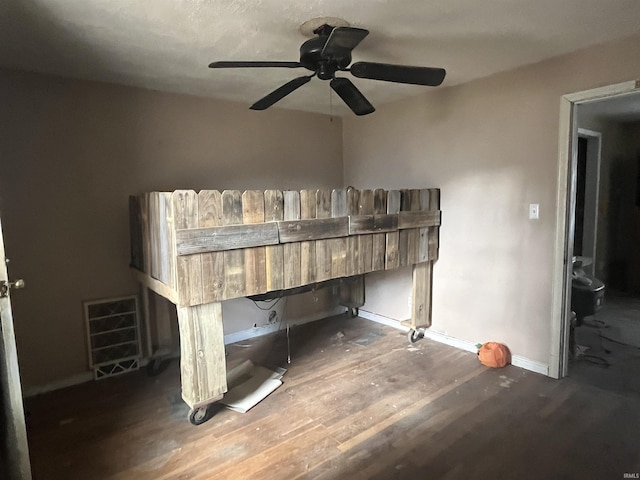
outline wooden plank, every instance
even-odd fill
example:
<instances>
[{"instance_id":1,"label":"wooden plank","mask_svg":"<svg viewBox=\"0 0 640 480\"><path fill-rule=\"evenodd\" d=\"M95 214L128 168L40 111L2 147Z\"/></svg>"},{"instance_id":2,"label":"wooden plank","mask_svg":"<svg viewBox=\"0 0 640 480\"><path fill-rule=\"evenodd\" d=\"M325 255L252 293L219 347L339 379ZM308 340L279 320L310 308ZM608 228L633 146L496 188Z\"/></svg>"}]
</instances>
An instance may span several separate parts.
<instances>
[{"instance_id":1,"label":"wooden plank","mask_svg":"<svg viewBox=\"0 0 640 480\"><path fill-rule=\"evenodd\" d=\"M424 262L429 260L429 245L428 241L429 237L429 227L423 227L419 229L420 233L420 240L418 250L418 262ZM420 210L424 212L429 210L430 200L429 189L421 189L420 192ZM440 221L440 217L438 214L438 224Z\"/></svg>"},{"instance_id":2,"label":"wooden plank","mask_svg":"<svg viewBox=\"0 0 640 480\"><path fill-rule=\"evenodd\" d=\"M173 205L171 192L159 192L158 203L158 219L159 231L157 255L159 266L159 280L177 289L177 284L175 244L175 231Z\"/></svg>"},{"instance_id":3,"label":"wooden plank","mask_svg":"<svg viewBox=\"0 0 640 480\"><path fill-rule=\"evenodd\" d=\"M372 271L383 270L385 267L385 253L386 235L383 233L377 233L372 236L373 251L372 256ZM378 227L380 232L384 231L385 222L381 217L386 217L387 207L387 197L385 189L376 189L374 192L374 227ZM391 228L396 229L397 227L397 221L392 221ZM375 220L377 216L380 220ZM392 220L395 216L391 216Z\"/></svg>"},{"instance_id":4,"label":"wooden plank","mask_svg":"<svg viewBox=\"0 0 640 480\"><path fill-rule=\"evenodd\" d=\"M409 238L410 234L409 230L406 229L399 232L398 247L398 256L399 266L401 267L409 265ZM408 189L403 189L401 192L401 211L410 211L411 205L411 197Z\"/></svg>"},{"instance_id":5,"label":"wooden plank","mask_svg":"<svg viewBox=\"0 0 640 480\"><path fill-rule=\"evenodd\" d=\"M284 288L293 288L302 284L301 277L301 243L289 243L283 245L284 259ZM284 213L283 217L285 221L290 221L299 220L301 216L301 196L300 192L294 191L284 191Z\"/></svg>"},{"instance_id":6,"label":"wooden plank","mask_svg":"<svg viewBox=\"0 0 640 480\"><path fill-rule=\"evenodd\" d=\"M202 268L203 303L208 303L224 299L224 286L225 282L224 273L224 254L221 252L211 252L201 254ZM199 227L204 228L208 228L221 225L223 220L222 203L222 194L216 190L201 190L198 194L198 205Z\"/></svg>"},{"instance_id":7,"label":"wooden plank","mask_svg":"<svg viewBox=\"0 0 640 480\"><path fill-rule=\"evenodd\" d=\"M167 299L173 303L177 305L179 302L178 294L173 288L154 278L149 275L142 272L134 271L136 279L143 285L148 288L152 290L159 295Z\"/></svg>"},{"instance_id":8,"label":"wooden plank","mask_svg":"<svg viewBox=\"0 0 640 480\"><path fill-rule=\"evenodd\" d=\"M330 218L332 211L331 203L332 191L328 189L320 189L316 191L316 218L320 219L325 218Z\"/></svg>"},{"instance_id":9,"label":"wooden plank","mask_svg":"<svg viewBox=\"0 0 640 480\"><path fill-rule=\"evenodd\" d=\"M431 326L431 319L432 279L432 262L417 263L413 265L412 286L412 311L411 326L413 329L420 328L427 328Z\"/></svg>"},{"instance_id":10,"label":"wooden plank","mask_svg":"<svg viewBox=\"0 0 640 480\"><path fill-rule=\"evenodd\" d=\"M331 247L331 242L323 239L348 235L348 218L331 219L331 190L325 189L319 189L316 193L316 222L327 220L333 222L334 231L337 235L331 234L331 227L318 229L319 234L322 230L324 234L314 236L315 239L316 263L315 267L316 281L323 281L331 278L331 264L332 260ZM346 234L344 234L345 230L346 225Z\"/></svg>"},{"instance_id":11,"label":"wooden plank","mask_svg":"<svg viewBox=\"0 0 640 480\"><path fill-rule=\"evenodd\" d=\"M189 305L196 305L202 303L203 294L202 273L202 261L200 255L184 256L176 257L171 254L176 261L176 288L179 299L179 304L184 306ZM191 190L177 190L171 194L171 201L173 208L174 224L173 233L177 229L183 229L196 228L199 222L198 209L198 197L195 191ZM177 249L175 239L172 244L173 250Z\"/></svg>"},{"instance_id":12,"label":"wooden plank","mask_svg":"<svg viewBox=\"0 0 640 480\"><path fill-rule=\"evenodd\" d=\"M224 279L224 298L227 299L240 297L244 297L246 289L245 282L244 255L244 250L229 250L224 252L224 268L225 272ZM237 225L242 224L242 200L241 193L236 190L226 190L222 192L222 206L223 210L222 225Z\"/></svg>"},{"instance_id":13,"label":"wooden plank","mask_svg":"<svg viewBox=\"0 0 640 480\"><path fill-rule=\"evenodd\" d=\"M238 249L250 249L254 247L263 247L267 245L277 245L279 241L279 231L276 222L267 223L240 225L221 226L205 228L199 228L184 230L177 230L176 235L177 252L179 256Z\"/></svg>"},{"instance_id":14,"label":"wooden plank","mask_svg":"<svg viewBox=\"0 0 640 480\"><path fill-rule=\"evenodd\" d=\"M359 272L359 251L360 243L356 235L348 237L347 242L347 256L346 275L349 276L357 275ZM349 216L360 216L359 201L360 191L352 187L347 188L347 212Z\"/></svg>"},{"instance_id":15,"label":"wooden plank","mask_svg":"<svg viewBox=\"0 0 640 480\"><path fill-rule=\"evenodd\" d=\"M280 243L286 243L325 239L348 236L349 232L349 217L340 217L338 218L328 218L305 220L276 222L278 228Z\"/></svg>"},{"instance_id":16,"label":"wooden plank","mask_svg":"<svg viewBox=\"0 0 640 480\"><path fill-rule=\"evenodd\" d=\"M160 280L159 244L160 227L159 216L159 192L149 192L149 236L150 247L149 261L147 266L149 274L156 280Z\"/></svg>"},{"instance_id":17,"label":"wooden plank","mask_svg":"<svg viewBox=\"0 0 640 480\"><path fill-rule=\"evenodd\" d=\"M345 237L331 240L330 251L331 249L331 278L337 278L346 276L348 239ZM347 197L346 190L342 189L334 189L331 193L331 216L334 218L347 218Z\"/></svg>"},{"instance_id":18,"label":"wooden plank","mask_svg":"<svg viewBox=\"0 0 640 480\"><path fill-rule=\"evenodd\" d=\"M219 302L177 308L178 321L180 333L181 356L180 360L182 391L182 397L190 408L195 408L212 403L220 399L227 390L224 338L222 320L222 308Z\"/></svg>"},{"instance_id":19,"label":"wooden plank","mask_svg":"<svg viewBox=\"0 0 640 480\"><path fill-rule=\"evenodd\" d=\"M385 269L394 269L399 267L398 246L399 248L399 232L386 233L385 260ZM398 214L401 206L401 193L397 190L390 190L387 194L387 214Z\"/></svg>"},{"instance_id":20,"label":"wooden plank","mask_svg":"<svg viewBox=\"0 0 640 480\"><path fill-rule=\"evenodd\" d=\"M149 208L150 194L146 193L140 196L142 230L143 242L143 269L142 271L150 275L151 249Z\"/></svg>"},{"instance_id":21,"label":"wooden plank","mask_svg":"<svg viewBox=\"0 0 640 480\"><path fill-rule=\"evenodd\" d=\"M407 263L411 265L418 262L418 253L420 241L420 232L418 228L411 228L408 235ZM420 204L420 190L416 189L409 189L409 211L412 212L419 212L421 207ZM409 212L402 213L401 211L401 216L406 214Z\"/></svg>"},{"instance_id":22,"label":"wooden plank","mask_svg":"<svg viewBox=\"0 0 640 480\"><path fill-rule=\"evenodd\" d=\"M284 245L274 245L265 247L266 259L266 269L267 291L271 291L284 289ZM264 194L265 204L265 222L276 222L284 220L284 198L283 193L279 190L266 190Z\"/></svg>"},{"instance_id":23,"label":"wooden plank","mask_svg":"<svg viewBox=\"0 0 640 480\"><path fill-rule=\"evenodd\" d=\"M375 214L373 215L367 215L349 216L349 235L370 234L377 233L382 235L375 235L379 237L383 240L382 244L384 245L384 232L390 232L398 230L398 215Z\"/></svg>"},{"instance_id":24,"label":"wooden plank","mask_svg":"<svg viewBox=\"0 0 640 480\"><path fill-rule=\"evenodd\" d=\"M246 286L245 295L251 295L267 292L266 265L266 250L264 246L259 247L245 248L245 280ZM243 212L243 223L250 224L255 227L278 227L274 223L264 224L265 213L264 192L257 190L247 190L242 194ZM277 242L278 234L274 233L273 238L274 244Z\"/></svg>"},{"instance_id":25,"label":"wooden plank","mask_svg":"<svg viewBox=\"0 0 640 480\"><path fill-rule=\"evenodd\" d=\"M398 220L397 229L409 229L424 228L432 226L440 226L440 211L408 211L398 213Z\"/></svg>"},{"instance_id":26,"label":"wooden plank","mask_svg":"<svg viewBox=\"0 0 640 480\"><path fill-rule=\"evenodd\" d=\"M315 241L304 241L300 243L300 284L303 285L311 284L316 282L316 265L315 252L316 248ZM301 203L300 219L307 220L316 218L316 190L300 190L300 205Z\"/></svg>"},{"instance_id":27,"label":"wooden plank","mask_svg":"<svg viewBox=\"0 0 640 480\"><path fill-rule=\"evenodd\" d=\"M373 238L371 234L364 234L362 235L358 235L359 247L359 252L358 273L367 273L372 271L373 260ZM372 190L361 190L359 198L359 215L372 215L374 212L374 194Z\"/></svg>"},{"instance_id":28,"label":"wooden plank","mask_svg":"<svg viewBox=\"0 0 640 480\"><path fill-rule=\"evenodd\" d=\"M300 192L296 191L284 191L283 194L284 205L283 220L297 220L301 218L301 209Z\"/></svg>"},{"instance_id":29,"label":"wooden plank","mask_svg":"<svg viewBox=\"0 0 640 480\"><path fill-rule=\"evenodd\" d=\"M438 226L430 227L428 233L428 240L429 260L436 261L439 255L439 226L441 221L440 219ZM429 211L440 211L440 189L434 188L429 189Z\"/></svg>"}]
</instances>

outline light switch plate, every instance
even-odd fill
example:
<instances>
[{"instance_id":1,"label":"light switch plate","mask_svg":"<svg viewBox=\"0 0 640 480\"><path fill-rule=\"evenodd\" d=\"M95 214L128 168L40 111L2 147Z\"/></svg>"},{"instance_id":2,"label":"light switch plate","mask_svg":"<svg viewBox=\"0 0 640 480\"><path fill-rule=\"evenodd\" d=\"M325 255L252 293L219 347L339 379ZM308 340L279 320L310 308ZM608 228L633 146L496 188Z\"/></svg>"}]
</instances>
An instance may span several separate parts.
<instances>
[{"instance_id":1,"label":"light switch plate","mask_svg":"<svg viewBox=\"0 0 640 480\"><path fill-rule=\"evenodd\" d=\"M539 219L539 204L530 204L529 207L529 219Z\"/></svg>"}]
</instances>

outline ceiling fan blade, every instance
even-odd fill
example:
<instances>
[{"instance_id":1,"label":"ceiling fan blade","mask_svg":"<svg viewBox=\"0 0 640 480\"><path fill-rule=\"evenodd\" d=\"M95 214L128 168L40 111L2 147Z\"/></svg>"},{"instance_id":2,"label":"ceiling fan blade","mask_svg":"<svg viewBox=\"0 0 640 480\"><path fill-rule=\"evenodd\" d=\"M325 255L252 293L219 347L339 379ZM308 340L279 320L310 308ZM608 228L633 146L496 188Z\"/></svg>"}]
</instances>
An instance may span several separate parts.
<instances>
[{"instance_id":1,"label":"ceiling fan blade","mask_svg":"<svg viewBox=\"0 0 640 480\"><path fill-rule=\"evenodd\" d=\"M372 113L376 110L371 104L349 79L345 78L333 78L330 83L331 88L336 92L355 114L359 116Z\"/></svg>"},{"instance_id":2,"label":"ceiling fan blade","mask_svg":"<svg viewBox=\"0 0 640 480\"><path fill-rule=\"evenodd\" d=\"M327 40L321 53L321 57L334 57L341 58L347 55L369 34L369 30L351 27L337 27L332 30Z\"/></svg>"},{"instance_id":3,"label":"ceiling fan blade","mask_svg":"<svg viewBox=\"0 0 640 480\"><path fill-rule=\"evenodd\" d=\"M313 75L309 76L304 76L296 78L288 82L267 95L253 104L249 109L256 110L264 110L271 106L292 92L310 81Z\"/></svg>"},{"instance_id":4,"label":"ceiling fan blade","mask_svg":"<svg viewBox=\"0 0 640 480\"><path fill-rule=\"evenodd\" d=\"M243 68L266 67L296 68L303 66L298 62L272 61L217 61L209 64L209 68Z\"/></svg>"},{"instance_id":5,"label":"ceiling fan blade","mask_svg":"<svg viewBox=\"0 0 640 480\"><path fill-rule=\"evenodd\" d=\"M365 62L356 62L350 68L351 73L356 77L370 79L401 83L410 84L432 86L439 86L443 81L446 74L446 70L441 68L406 66L379 63Z\"/></svg>"}]
</instances>

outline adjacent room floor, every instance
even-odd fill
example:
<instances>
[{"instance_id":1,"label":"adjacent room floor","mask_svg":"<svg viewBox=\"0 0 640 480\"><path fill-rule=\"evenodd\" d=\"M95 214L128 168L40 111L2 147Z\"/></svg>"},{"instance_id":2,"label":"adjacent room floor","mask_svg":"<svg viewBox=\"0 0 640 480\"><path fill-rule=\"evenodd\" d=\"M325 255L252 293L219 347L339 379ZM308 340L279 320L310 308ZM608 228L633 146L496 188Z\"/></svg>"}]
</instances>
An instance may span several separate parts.
<instances>
[{"instance_id":1,"label":"adjacent room floor","mask_svg":"<svg viewBox=\"0 0 640 480\"><path fill-rule=\"evenodd\" d=\"M570 365L569 374L581 382L614 392L640 394L640 296L607 290L604 306L592 317L587 317L581 326L576 328L576 342L580 347L580 353Z\"/></svg>"},{"instance_id":2,"label":"adjacent room floor","mask_svg":"<svg viewBox=\"0 0 640 480\"><path fill-rule=\"evenodd\" d=\"M424 339L412 345L398 330L344 315L290 330L291 364L287 364L287 332L229 346L229 363L250 357L256 364L285 366L284 384L245 415L222 408L212 419L197 428L186 421L188 410L180 399L178 364L154 378L141 371L36 397L27 401L30 446L35 479L137 479L346 479L575 478L586 479L623 478L624 473L640 473L640 394L582 382L579 375L558 381L511 366L495 370L482 366L475 355Z\"/></svg>"}]
</instances>

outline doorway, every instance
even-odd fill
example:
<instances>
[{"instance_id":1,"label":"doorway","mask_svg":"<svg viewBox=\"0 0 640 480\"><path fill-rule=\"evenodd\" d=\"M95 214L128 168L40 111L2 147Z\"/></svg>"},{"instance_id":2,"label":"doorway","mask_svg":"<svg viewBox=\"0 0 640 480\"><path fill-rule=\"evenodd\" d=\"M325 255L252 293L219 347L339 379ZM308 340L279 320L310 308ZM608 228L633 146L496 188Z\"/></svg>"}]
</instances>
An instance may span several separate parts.
<instances>
[{"instance_id":1,"label":"doorway","mask_svg":"<svg viewBox=\"0 0 640 480\"><path fill-rule=\"evenodd\" d=\"M605 259L599 258L597 241L598 221L598 197L588 199L589 181L599 183L599 159L592 160L597 167L595 177L588 173L590 141L597 147L591 151L592 159L599 147L593 142L601 142L599 132L579 129L578 106L596 103L603 105L611 100L610 105L617 106L631 104L637 101L640 105L640 81L632 81L624 83L563 96L561 100L560 129L560 147L559 156L555 254L552 301L552 338L550 362L550 376L560 378L567 375L569 355L569 339L571 312L571 286L572 260L577 251L593 259L590 272L597 274ZM640 107L636 111L640 121Z\"/></svg>"}]
</instances>

